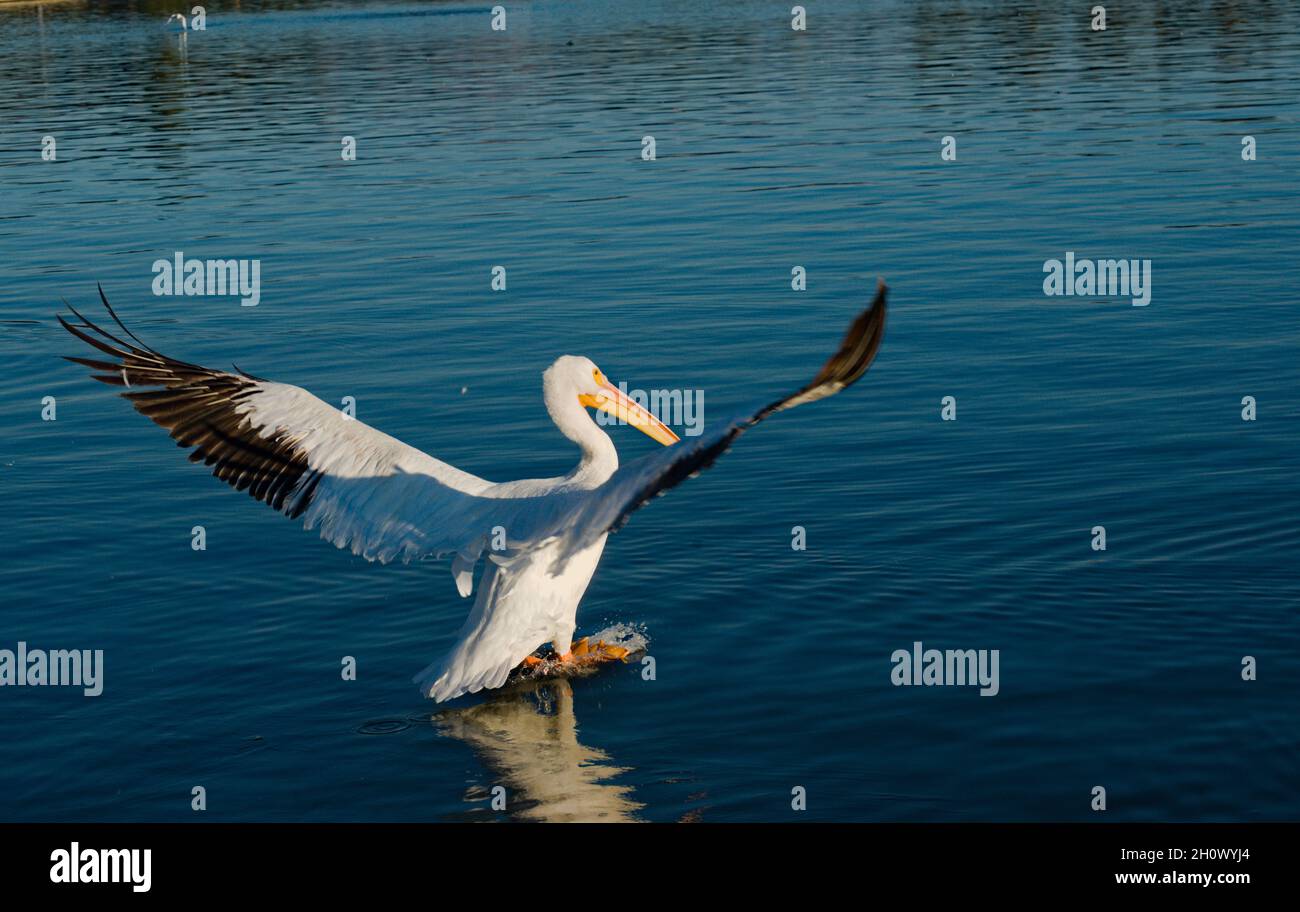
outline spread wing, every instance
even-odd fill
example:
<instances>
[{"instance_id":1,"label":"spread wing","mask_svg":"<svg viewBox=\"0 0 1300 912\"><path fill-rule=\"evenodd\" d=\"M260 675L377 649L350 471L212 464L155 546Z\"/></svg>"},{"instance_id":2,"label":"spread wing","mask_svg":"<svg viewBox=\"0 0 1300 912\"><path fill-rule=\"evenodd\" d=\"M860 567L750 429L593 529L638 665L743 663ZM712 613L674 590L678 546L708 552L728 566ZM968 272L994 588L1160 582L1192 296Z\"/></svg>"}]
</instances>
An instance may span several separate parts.
<instances>
[{"instance_id":1,"label":"spread wing","mask_svg":"<svg viewBox=\"0 0 1300 912\"><path fill-rule=\"evenodd\" d=\"M622 466L573 513L561 562L601 535L621 528L635 510L712 465L748 429L778 412L834 395L858 380L868 370L880 345L885 325L887 287L880 281L871 305L856 317L837 350L810 383L795 392L707 428L703 433Z\"/></svg>"},{"instance_id":2,"label":"spread wing","mask_svg":"<svg viewBox=\"0 0 1300 912\"><path fill-rule=\"evenodd\" d=\"M211 466L214 476L311 528L319 528L321 537L371 561L411 560L425 555L458 554L452 568L462 595L469 595L473 568L494 525L527 528L529 509L539 499L502 496L499 486L458 469L348 416L298 386L272 382L245 373L214 370L166 357L145 345L119 321L100 289L101 300L129 342L107 332L72 309L81 326L59 317L62 326L108 358L67 358L95 370L94 379L121 388L137 410L167 430L180 447L190 448L189 460Z\"/></svg>"}]
</instances>

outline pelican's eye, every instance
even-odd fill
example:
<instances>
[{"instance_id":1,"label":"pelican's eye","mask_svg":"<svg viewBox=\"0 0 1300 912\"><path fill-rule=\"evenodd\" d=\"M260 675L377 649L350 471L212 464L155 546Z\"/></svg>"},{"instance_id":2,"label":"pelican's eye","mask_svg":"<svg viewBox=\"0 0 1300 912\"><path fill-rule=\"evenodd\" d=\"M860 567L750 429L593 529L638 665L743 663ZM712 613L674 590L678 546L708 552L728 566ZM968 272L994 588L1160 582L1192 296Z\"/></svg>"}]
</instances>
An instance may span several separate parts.
<instances>
[{"instance_id":1,"label":"pelican's eye","mask_svg":"<svg viewBox=\"0 0 1300 912\"><path fill-rule=\"evenodd\" d=\"M604 386L606 383L604 376L599 369L593 369L593 377L598 386Z\"/></svg>"}]
</instances>

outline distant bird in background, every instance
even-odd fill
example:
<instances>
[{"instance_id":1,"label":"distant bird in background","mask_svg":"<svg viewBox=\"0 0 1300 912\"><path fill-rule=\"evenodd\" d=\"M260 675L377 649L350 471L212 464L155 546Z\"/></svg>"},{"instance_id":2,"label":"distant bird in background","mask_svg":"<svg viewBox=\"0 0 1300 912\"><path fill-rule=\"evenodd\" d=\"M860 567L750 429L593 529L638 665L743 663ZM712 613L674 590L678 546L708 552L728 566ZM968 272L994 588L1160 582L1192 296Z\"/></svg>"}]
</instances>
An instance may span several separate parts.
<instances>
[{"instance_id":1,"label":"distant bird in background","mask_svg":"<svg viewBox=\"0 0 1300 912\"><path fill-rule=\"evenodd\" d=\"M128 390L120 394L190 451L189 460L211 466L217 478L319 531L322 538L373 561L449 556L456 585L463 598L473 592L475 567L486 552L476 600L450 651L414 677L425 695L439 701L502 685L515 667L542 661L532 653L550 642L562 667L589 651L585 640L573 643L577 608L602 555L608 534L620 528L637 508L712 464L747 429L777 412L836 394L864 375L879 348L885 321L887 288L880 282L872 304L853 321L840 346L810 383L791 394L712 426L687 443L614 384L586 357L562 355L543 374L543 402L557 429L581 450L578 465L564 477L494 483L460 470L346 415L299 387L174 360L147 346L120 322L100 288L104 308L130 342L116 337L72 310L83 326L58 318L66 330L114 360L67 358L97 371L93 378ZM667 447L620 467L615 446L586 410L609 412Z\"/></svg>"}]
</instances>

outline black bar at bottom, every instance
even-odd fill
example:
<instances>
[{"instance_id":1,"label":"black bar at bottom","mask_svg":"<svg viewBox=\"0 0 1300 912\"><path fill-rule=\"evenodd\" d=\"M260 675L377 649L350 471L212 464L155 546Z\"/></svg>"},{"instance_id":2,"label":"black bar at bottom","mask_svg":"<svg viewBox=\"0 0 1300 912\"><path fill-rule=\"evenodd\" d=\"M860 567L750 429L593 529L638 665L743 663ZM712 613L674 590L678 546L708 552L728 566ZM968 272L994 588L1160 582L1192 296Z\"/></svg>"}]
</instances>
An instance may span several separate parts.
<instances>
[{"instance_id":1,"label":"black bar at bottom","mask_svg":"<svg viewBox=\"0 0 1300 912\"><path fill-rule=\"evenodd\" d=\"M434 888L445 898L476 883L502 900L586 884L600 895L624 899L672 885L711 885L737 896L771 883L853 887L873 894L922 889L928 897L961 893L1124 892L1181 897L1193 891L1229 900L1256 886L1284 888L1291 873L1282 871L1300 832L1297 824L991 824L737 825L617 827L554 827L393 824L210 824L0 824L0 880L6 895L76 893L85 898L130 893L207 899L256 897L283 892L304 899L369 895L404 883L414 890ZM106 854L100 850L149 849L147 892L142 852ZM73 844L79 860L77 874L71 874ZM83 882L115 875L118 882Z\"/></svg>"}]
</instances>

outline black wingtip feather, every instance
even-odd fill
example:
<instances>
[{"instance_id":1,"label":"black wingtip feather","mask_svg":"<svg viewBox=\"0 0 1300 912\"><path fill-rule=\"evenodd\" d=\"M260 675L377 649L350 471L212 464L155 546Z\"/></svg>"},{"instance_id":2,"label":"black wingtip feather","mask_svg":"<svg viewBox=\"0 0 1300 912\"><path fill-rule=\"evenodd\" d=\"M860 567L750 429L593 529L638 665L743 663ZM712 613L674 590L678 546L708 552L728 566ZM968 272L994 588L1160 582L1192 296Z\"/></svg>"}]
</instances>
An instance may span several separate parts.
<instances>
[{"instance_id":1,"label":"black wingtip feather","mask_svg":"<svg viewBox=\"0 0 1300 912\"><path fill-rule=\"evenodd\" d=\"M120 319L109 303L103 290L101 284L97 282L97 288L102 302L111 317L127 336L139 344L143 350L151 354L157 355L158 353L136 336Z\"/></svg>"},{"instance_id":2,"label":"black wingtip feather","mask_svg":"<svg viewBox=\"0 0 1300 912\"><path fill-rule=\"evenodd\" d=\"M128 390L119 394L131 401L136 410L167 430L180 447L191 448L190 461L215 466L214 476L296 518L306 511L322 476L318 471L308 479L303 478L310 471L307 456L284 430L265 437L251 426L238 404L257 393L257 378L240 371L238 376L170 358L149 347L127 328L106 299L102 286L97 285L102 303L121 331L138 345L124 341L82 315L65 300L64 304L81 326L59 314L54 315L65 330L116 361L64 356L65 360L90 368L94 380Z\"/></svg>"},{"instance_id":3,"label":"black wingtip feather","mask_svg":"<svg viewBox=\"0 0 1300 912\"><path fill-rule=\"evenodd\" d=\"M713 442L698 449L691 449L685 445L680 456L665 466L662 472L630 497L612 522L602 531L615 532L622 528L635 510L710 466L728 450L743 432L776 412L835 394L858 380L870 366L881 344L887 307L887 286L879 279L876 292L871 304L854 319L836 351L811 382L797 392L771 403L748 418L740 419Z\"/></svg>"},{"instance_id":4,"label":"black wingtip feather","mask_svg":"<svg viewBox=\"0 0 1300 912\"><path fill-rule=\"evenodd\" d=\"M775 412L836 394L856 382L867 371L874 359L882 342L886 317L888 288L882 280L878 280L876 291L871 304L854 319L836 351L826 362L812 381L795 393L773 402L754 416L755 423Z\"/></svg>"}]
</instances>

